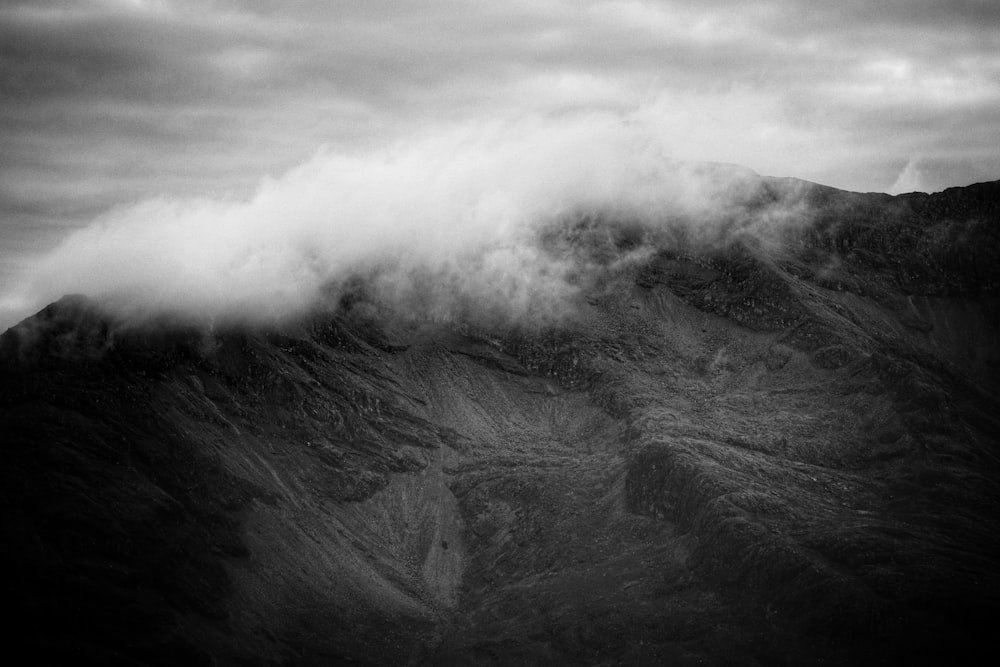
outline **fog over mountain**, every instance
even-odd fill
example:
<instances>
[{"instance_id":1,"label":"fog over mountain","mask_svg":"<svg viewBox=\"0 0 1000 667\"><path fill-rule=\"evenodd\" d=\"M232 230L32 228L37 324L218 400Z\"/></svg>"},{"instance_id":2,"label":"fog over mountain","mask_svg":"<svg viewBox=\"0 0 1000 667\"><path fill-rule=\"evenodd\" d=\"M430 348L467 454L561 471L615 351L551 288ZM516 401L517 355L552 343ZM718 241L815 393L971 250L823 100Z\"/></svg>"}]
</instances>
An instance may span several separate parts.
<instances>
[{"instance_id":1,"label":"fog over mountain","mask_svg":"<svg viewBox=\"0 0 1000 667\"><path fill-rule=\"evenodd\" d=\"M568 309L578 288L569 277L581 268L568 258L540 247L547 230L573 217L599 214L627 222L651 237L683 233L691 242L725 244L736 234L753 235L766 242L777 242L783 227L807 223L810 213L791 182L766 206L746 210L758 177L749 169L677 162L641 117L588 114L502 123L473 123L373 150L350 153L323 151L283 176L263 181L249 200L153 199L113 210L72 235L33 265L5 298L9 308L36 309L66 293L81 292L134 319L164 314L206 320L270 321L301 314L321 301L335 298L354 277L369 275L372 289L401 308L419 308L446 317L469 302L503 317L535 317Z\"/></svg>"},{"instance_id":2,"label":"fog over mountain","mask_svg":"<svg viewBox=\"0 0 1000 667\"><path fill-rule=\"evenodd\" d=\"M6 652L38 664L149 666L862 665L979 664L994 652L1000 572L1000 4L989 0L765 0L537 0L532 2L295 0L11 0L0 2L0 556Z\"/></svg>"}]
</instances>

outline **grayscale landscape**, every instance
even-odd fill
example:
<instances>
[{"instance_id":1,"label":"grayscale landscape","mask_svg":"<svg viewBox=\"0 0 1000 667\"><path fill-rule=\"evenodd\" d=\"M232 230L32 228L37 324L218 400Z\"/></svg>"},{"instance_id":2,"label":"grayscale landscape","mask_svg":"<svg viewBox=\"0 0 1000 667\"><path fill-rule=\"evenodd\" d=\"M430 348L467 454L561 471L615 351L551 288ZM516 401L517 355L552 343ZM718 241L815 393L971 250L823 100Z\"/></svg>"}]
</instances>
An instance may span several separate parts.
<instances>
[{"instance_id":1,"label":"grayscale landscape","mask_svg":"<svg viewBox=\"0 0 1000 667\"><path fill-rule=\"evenodd\" d=\"M1000 596L1000 179L1000 15L990 2L665 2L394 3L143 0L0 2L0 527L7 658L39 664L148 666L891 665L981 664L993 651Z\"/></svg>"}]
</instances>

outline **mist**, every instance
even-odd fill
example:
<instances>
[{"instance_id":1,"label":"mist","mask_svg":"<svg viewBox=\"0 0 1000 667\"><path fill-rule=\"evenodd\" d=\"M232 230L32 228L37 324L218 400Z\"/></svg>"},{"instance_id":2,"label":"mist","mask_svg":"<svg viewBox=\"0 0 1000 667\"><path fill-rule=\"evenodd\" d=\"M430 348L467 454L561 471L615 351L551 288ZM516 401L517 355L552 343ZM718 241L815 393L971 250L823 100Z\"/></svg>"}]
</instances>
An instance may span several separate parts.
<instances>
[{"instance_id":1,"label":"mist","mask_svg":"<svg viewBox=\"0 0 1000 667\"><path fill-rule=\"evenodd\" d=\"M136 321L166 313L204 321L273 322L298 315L320 305L331 306L362 279L369 297L412 317L447 319L479 312L506 319L557 318L569 312L595 259L539 242L545 231L573 217L595 215L632 224L653 235L686 224L686 238L719 239L718 222L757 178L751 170L710 168L672 160L662 137L637 118L611 114L585 114L558 118L531 117L516 122L482 121L430 131L388 145L350 152L321 149L303 164L276 178L263 179L248 199L176 199L157 197L108 211L29 266L0 300L6 307L4 327L68 293L84 293L121 317ZM798 218L801 212L789 202L744 222L743 230L759 235ZM650 250L641 244L614 260L619 263L637 260Z\"/></svg>"}]
</instances>

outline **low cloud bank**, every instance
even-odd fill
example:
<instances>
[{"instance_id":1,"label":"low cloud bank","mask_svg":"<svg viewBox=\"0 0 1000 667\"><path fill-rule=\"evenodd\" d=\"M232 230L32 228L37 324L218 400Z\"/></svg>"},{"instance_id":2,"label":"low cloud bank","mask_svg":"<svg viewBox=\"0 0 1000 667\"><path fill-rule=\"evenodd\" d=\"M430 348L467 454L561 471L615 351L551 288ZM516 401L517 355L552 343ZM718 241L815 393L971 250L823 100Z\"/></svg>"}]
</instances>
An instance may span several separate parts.
<instances>
[{"instance_id":1,"label":"low cloud bank","mask_svg":"<svg viewBox=\"0 0 1000 667\"><path fill-rule=\"evenodd\" d=\"M752 171L680 164L669 157L661 141L636 120L608 115L589 115L570 118L470 124L428 134L376 150L348 154L324 150L280 178L263 180L249 201L152 199L107 213L33 265L2 299L9 311L37 309L67 293L84 293L126 317L141 318L168 313L204 320L273 321L303 313L321 303L334 303L360 277L376 299L420 317L450 318L478 309L506 318L558 316L581 288L580 264L595 261L539 242L547 229L575 216L600 215L631 222L652 233L687 224L685 235L711 240L724 233L717 220L734 221L733 210L759 182ZM795 218L799 212L784 201L739 223L759 236ZM625 254L641 255L641 246Z\"/></svg>"}]
</instances>

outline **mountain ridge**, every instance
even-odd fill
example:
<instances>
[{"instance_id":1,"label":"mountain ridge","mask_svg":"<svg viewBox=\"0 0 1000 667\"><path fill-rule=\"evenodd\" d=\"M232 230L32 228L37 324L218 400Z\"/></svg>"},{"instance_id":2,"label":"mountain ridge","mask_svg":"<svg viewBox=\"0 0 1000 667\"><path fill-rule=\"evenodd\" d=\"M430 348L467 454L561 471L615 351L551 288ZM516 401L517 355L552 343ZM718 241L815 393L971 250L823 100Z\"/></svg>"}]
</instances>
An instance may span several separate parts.
<instances>
[{"instance_id":1,"label":"mountain ridge","mask_svg":"<svg viewBox=\"0 0 1000 667\"><path fill-rule=\"evenodd\" d=\"M861 195L806 184L792 191L809 205L800 225L780 227L779 241L747 233L772 201L788 202L783 179L761 178L729 217L723 243L596 217L570 221L547 236L548 248L599 268L569 317L539 326L486 319L436 322L400 316L360 289L323 311L275 327L118 321L84 296L64 299L0 336L0 432L5 433L4 522L12 535L3 551L20 625L10 635L44 655L105 664L705 664L855 664L936 663L988 647L990 611L1000 599L998 544L1000 404L997 288L1000 181L929 195Z\"/></svg>"}]
</instances>

